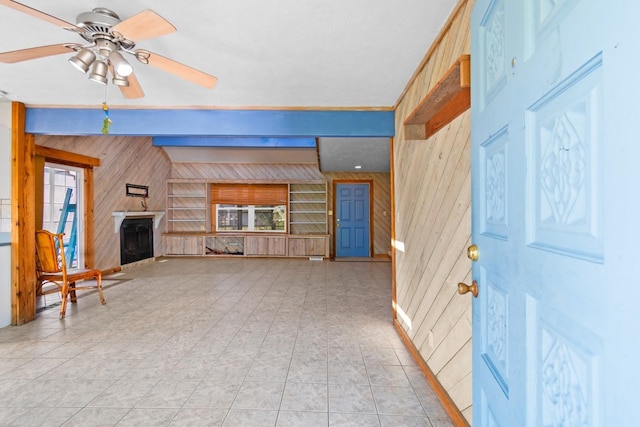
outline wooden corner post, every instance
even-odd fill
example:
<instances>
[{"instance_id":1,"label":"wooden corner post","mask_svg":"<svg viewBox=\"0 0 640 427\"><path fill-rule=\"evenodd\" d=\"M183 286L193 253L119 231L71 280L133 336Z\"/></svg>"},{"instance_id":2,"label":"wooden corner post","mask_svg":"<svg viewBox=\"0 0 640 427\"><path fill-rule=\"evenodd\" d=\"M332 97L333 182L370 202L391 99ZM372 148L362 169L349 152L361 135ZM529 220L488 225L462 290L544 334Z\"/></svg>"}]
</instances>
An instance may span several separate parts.
<instances>
[{"instance_id":1,"label":"wooden corner post","mask_svg":"<svg viewBox=\"0 0 640 427\"><path fill-rule=\"evenodd\" d=\"M34 136L25 134L25 126L26 110L24 104L12 102L12 136L11 215L12 221L11 244L12 323L14 325L20 325L35 319L36 313L35 282L36 278L35 267L35 149Z\"/></svg>"}]
</instances>

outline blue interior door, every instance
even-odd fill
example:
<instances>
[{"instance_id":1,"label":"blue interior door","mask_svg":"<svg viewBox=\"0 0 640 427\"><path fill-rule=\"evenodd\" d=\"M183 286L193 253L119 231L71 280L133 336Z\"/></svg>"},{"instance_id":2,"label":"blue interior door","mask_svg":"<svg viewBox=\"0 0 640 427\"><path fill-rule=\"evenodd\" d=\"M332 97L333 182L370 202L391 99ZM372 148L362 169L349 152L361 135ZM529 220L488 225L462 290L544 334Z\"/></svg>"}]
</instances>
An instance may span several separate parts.
<instances>
[{"instance_id":1,"label":"blue interior door","mask_svg":"<svg viewBox=\"0 0 640 427\"><path fill-rule=\"evenodd\" d=\"M369 183L358 183L356 184L336 184L336 222L335 226L336 242L336 257L366 257L370 256L370 214Z\"/></svg>"},{"instance_id":2,"label":"blue interior door","mask_svg":"<svg viewBox=\"0 0 640 427\"><path fill-rule=\"evenodd\" d=\"M634 387L640 375L635 303L636 297L624 287L637 276L634 246L640 236L637 220L640 148L637 135L638 89L635 79L639 63L637 52L638 30L638 5L630 0L611 3L594 0L541 1L476 0L472 18L472 172L473 241L479 247L479 259L473 263L473 279L478 283L479 295L473 301L473 426L578 426L633 425L638 422Z\"/></svg>"}]
</instances>

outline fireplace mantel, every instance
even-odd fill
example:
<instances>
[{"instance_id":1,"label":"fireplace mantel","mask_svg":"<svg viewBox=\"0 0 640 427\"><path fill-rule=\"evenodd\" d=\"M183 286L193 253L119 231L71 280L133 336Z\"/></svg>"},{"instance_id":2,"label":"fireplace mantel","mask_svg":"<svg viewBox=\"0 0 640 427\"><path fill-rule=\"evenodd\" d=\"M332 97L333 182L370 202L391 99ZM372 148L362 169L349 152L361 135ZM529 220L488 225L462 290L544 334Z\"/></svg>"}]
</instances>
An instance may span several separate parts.
<instances>
[{"instance_id":1,"label":"fireplace mantel","mask_svg":"<svg viewBox=\"0 0 640 427\"><path fill-rule=\"evenodd\" d=\"M165 212L163 211L117 211L112 213L115 220L114 229L114 233L119 233L121 225L124 219L128 217L154 217L154 228L157 229L160 223L160 221L163 217Z\"/></svg>"}]
</instances>

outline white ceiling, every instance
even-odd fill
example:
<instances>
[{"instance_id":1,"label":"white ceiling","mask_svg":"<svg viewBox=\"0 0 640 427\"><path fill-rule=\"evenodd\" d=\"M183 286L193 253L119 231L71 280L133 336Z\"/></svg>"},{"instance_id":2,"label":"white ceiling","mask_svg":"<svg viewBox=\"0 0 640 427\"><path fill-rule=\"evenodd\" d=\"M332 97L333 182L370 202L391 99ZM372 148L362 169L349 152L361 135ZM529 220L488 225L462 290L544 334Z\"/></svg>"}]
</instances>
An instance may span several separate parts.
<instances>
[{"instance_id":1,"label":"white ceiling","mask_svg":"<svg viewBox=\"0 0 640 427\"><path fill-rule=\"evenodd\" d=\"M140 42L135 46L170 58L215 76L219 79L217 86L209 90L131 59L137 77L146 96L140 99L125 99L113 84L107 87L91 81L67 62L72 53L12 64L0 63L0 90L8 93L6 98L32 106L72 106L99 107L106 98L111 108L265 108L389 109L393 107L457 2L452 0L199 0L180 2L173 0L69 0L53 2L49 0L20 0L24 4L74 24L77 15L97 7L106 7L117 13L123 20L145 9L152 9L174 25L178 32ZM79 35L0 4L0 52L60 43L83 43Z\"/></svg>"},{"instance_id":2,"label":"white ceiling","mask_svg":"<svg viewBox=\"0 0 640 427\"><path fill-rule=\"evenodd\" d=\"M204 107L392 107L453 8L456 0L212 0L180 2L173 0L69 0L53 2L49 0L21 0L24 4L74 24L77 15L98 6L107 7L125 19L145 9L152 9L174 25L178 32L141 42L137 46L168 57L218 77L220 83L211 91L137 62L132 65L147 97L137 100L125 100L112 85L108 95L110 104L152 107L191 106ZM100 105L104 98L105 89L71 67L66 60L71 54L61 55L13 64L0 64L0 89L8 92L11 98L29 105ZM65 42L82 43L80 36L43 21L0 5L0 52Z\"/></svg>"}]
</instances>

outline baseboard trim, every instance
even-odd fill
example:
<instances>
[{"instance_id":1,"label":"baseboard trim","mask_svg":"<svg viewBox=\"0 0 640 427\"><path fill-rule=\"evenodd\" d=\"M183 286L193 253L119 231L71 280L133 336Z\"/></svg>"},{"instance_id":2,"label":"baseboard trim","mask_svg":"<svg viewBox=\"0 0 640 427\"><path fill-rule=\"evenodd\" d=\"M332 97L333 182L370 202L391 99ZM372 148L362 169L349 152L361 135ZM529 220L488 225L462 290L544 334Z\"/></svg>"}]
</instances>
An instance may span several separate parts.
<instances>
[{"instance_id":1,"label":"baseboard trim","mask_svg":"<svg viewBox=\"0 0 640 427\"><path fill-rule=\"evenodd\" d=\"M450 417L455 426L462 427L470 427L470 425L466 419L462 414L449 395L422 357L407 334L396 319L394 319L394 325L405 345L423 373L429 384L434 391L441 402L445 410Z\"/></svg>"},{"instance_id":2,"label":"baseboard trim","mask_svg":"<svg viewBox=\"0 0 640 427\"><path fill-rule=\"evenodd\" d=\"M113 268L108 269L104 270L101 270L102 277L103 276L105 276L116 273L121 271L123 269L120 267L115 267Z\"/></svg>"}]
</instances>

